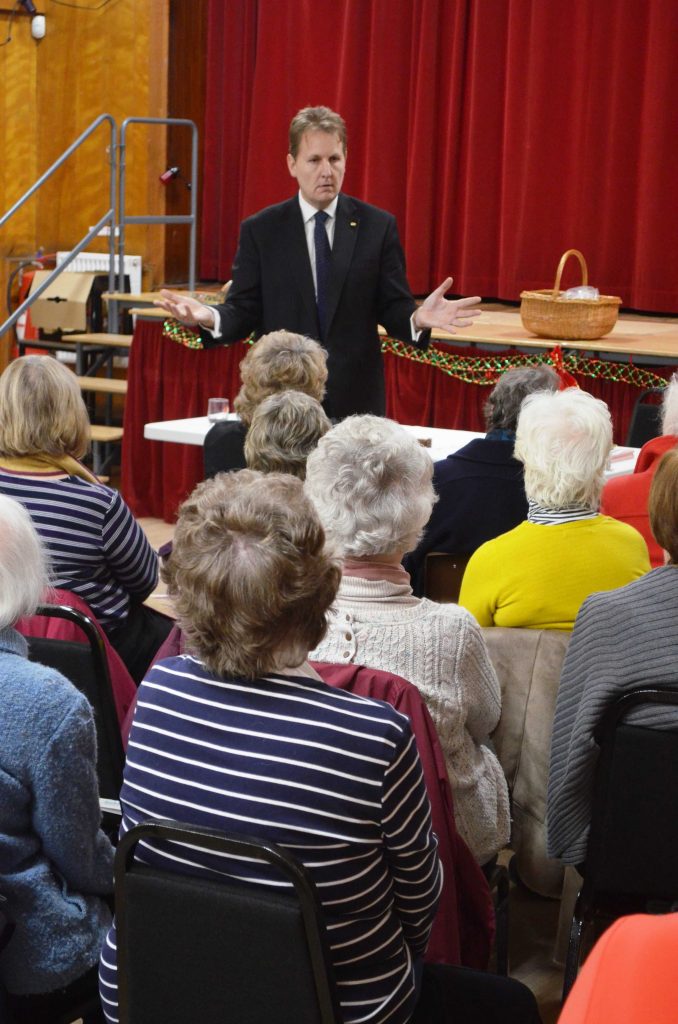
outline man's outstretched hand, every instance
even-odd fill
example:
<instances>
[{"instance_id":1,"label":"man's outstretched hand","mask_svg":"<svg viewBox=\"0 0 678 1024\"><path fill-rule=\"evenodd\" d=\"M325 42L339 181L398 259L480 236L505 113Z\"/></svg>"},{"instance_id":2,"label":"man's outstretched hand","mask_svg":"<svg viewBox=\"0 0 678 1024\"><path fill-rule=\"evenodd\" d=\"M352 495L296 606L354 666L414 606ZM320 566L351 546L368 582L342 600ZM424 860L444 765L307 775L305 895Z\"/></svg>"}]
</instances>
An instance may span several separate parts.
<instances>
[{"instance_id":1,"label":"man's outstretched hand","mask_svg":"<svg viewBox=\"0 0 678 1024\"><path fill-rule=\"evenodd\" d=\"M430 294L417 309L414 315L414 325L417 330L435 328L454 334L456 329L471 327L474 318L482 312L477 307L481 300L479 296L450 300L445 299L445 294L451 287L453 280L450 276L441 285Z\"/></svg>"},{"instance_id":2,"label":"man's outstretched hand","mask_svg":"<svg viewBox=\"0 0 678 1024\"><path fill-rule=\"evenodd\" d=\"M162 300L154 300L154 304L182 323L187 326L202 326L212 329L215 324L214 314L210 307L187 295L167 290L161 290Z\"/></svg>"}]
</instances>

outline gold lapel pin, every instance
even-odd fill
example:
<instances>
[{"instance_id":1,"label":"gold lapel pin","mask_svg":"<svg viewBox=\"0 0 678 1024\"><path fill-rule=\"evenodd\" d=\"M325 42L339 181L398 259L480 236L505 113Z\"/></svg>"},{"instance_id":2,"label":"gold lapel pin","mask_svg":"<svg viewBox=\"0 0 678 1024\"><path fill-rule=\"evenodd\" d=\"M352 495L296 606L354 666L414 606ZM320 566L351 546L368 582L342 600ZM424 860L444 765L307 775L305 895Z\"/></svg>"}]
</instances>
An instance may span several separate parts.
<instances>
[{"instance_id":1,"label":"gold lapel pin","mask_svg":"<svg viewBox=\"0 0 678 1024\"><path fill-rule=\"evenodd\" d=\"M350 223L350 227L354 228L357 227L357 222L355 221L351 221Z\"/></svg>"}]
</instances>

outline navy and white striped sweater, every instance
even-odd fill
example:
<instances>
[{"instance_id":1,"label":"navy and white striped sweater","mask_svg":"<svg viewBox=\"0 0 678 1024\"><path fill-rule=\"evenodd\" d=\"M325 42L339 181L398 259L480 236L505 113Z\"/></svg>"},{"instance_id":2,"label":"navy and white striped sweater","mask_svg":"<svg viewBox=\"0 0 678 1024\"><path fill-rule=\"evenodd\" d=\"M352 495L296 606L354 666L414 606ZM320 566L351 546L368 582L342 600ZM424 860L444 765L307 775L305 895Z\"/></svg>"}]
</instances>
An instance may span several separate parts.
<instances>
[{"instance_id":1,"label":"navy and white striped sweater","mask_svg":"<svg viewBox=\"0 0 678 1024\"><path fill-rule=\"evenodd\" d=\"M422 772L409 721L386 704L341 691L305 676L274 675L252 682L217 678L195 659L185 655L156 664L142 684L129 743L122 793L123 831L147 818L172 818L203 826L258 835L291 850L307 867L316 883L324 909L345 1021L402 1024L410 1019L414 1002L413 960L424 953L440 893L441 875ZM221 873L257 884L280 885L282 880L261 864L195 852L183 844L139 845L138 858L149 864L204 873ZM113 927L102 950L101 994L108 1021L117 1021L115 931Z\"/></svg>"},{"instance_id":2,"label":"navy and white striped sweater","mask_svg":"<svg viewBox=\"0 0 678 1024\"><path fill-rule=\"evenodd\" d=\"M0 493L19 501L27 510L49 553L52 570L52 586L77 593L89 606L101 625L106 628L123 624L127 616L131 597L141 601L153 590L157 582L158 568L157 556L120 494L116 490L56 471L21 473L0 468Z\"/></svg>"}]
</instances>

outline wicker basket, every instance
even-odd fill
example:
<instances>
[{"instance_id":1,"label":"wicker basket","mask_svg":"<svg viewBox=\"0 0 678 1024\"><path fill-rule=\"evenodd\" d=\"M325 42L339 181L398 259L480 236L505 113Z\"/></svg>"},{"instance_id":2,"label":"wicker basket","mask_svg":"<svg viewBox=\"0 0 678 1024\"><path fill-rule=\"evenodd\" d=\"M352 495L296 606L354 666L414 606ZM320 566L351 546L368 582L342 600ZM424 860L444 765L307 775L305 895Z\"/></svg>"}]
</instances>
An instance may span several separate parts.
<instances>
[{"instance_id":1,"label":"wicker basket","mask_svg":"<svg viewBox=\"0 0 678 1024\"><path fill-rule=\"evenodd\" d=\"M583 286L588 284L588 273L585 258L579 250L571 249L564 253L559 262L553 289L522 291L520 312L523 325L528 330L540 337L563 340L591 340L600 338L610 332L616 323L621 299L615 296L601 295L597 300L565 299L559 298L561 277L565 265L570 256L576 256L580 263Z\"/></svg>"}]
</instances>

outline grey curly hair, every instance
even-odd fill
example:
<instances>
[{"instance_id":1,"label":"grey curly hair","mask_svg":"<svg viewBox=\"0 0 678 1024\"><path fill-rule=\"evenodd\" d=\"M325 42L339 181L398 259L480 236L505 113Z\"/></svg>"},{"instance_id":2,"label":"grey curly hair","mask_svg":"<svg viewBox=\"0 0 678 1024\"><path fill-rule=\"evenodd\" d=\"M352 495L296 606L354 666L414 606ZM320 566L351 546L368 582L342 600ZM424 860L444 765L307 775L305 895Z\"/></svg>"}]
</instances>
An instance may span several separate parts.
<instances>
[{"instance_id":1,"label":"grey curly hair","mask_svg":"<svg viewBox=\"0 0 678 1024\"><path fill-rule=\"evenodd\" d=\"M523 400L529 394L539 391L558 391L560 381L556 372L551 366L541 366L537 367L518 367L509 369L499 377L483 409L488 430L504 430L515 433L518 417Z\"/></svg>"}]
</instances>

